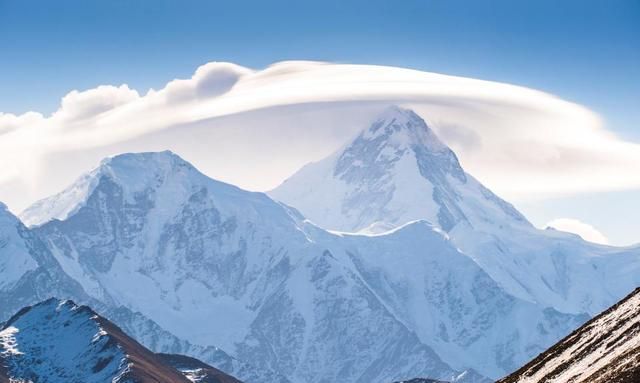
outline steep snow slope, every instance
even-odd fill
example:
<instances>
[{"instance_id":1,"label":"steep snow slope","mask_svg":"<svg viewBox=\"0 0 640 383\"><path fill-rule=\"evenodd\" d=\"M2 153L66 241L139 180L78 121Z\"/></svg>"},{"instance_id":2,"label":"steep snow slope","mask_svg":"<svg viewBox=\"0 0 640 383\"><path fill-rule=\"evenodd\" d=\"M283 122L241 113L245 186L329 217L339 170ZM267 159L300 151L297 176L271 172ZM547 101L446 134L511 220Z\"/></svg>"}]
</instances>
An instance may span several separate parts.
<instances>
[{"instance_id":1,"label":"steep snow slope","mask_svg":"<svg viewBox=\"0 0 640 383\"><path fill-rule=\"evenodd\" d=\"M447 231L464 221L475 227L491 225L495 222L530 227L526 219L510 205L493 194L462 169L454 152L441 142L421 118L411 111L392 106L387 108L373 123L348 145L322 161L307 165L269 194L273 197L299 209L305 216L321 227L343 231L354 232L365 230L376 224L399 226L414 220L426 219Z\"/></svg>"},{"instance_id":2,"label":"steep snow slope","mask_svg":"<svg viewBox=\"0 0 640 383\"><path fill-rule=\"evenodd\" d=\"M205 361L244 378L247 382L274 383L289 383L286 378L270 370L263 370L232 357L218 348L210 345L206 347L198 346L177 338L140 313L135 313L124 307L107 306L87 295L81 285L67 275L39 238L1 205L0 210L0 321L5 320L22 307L33 304L53 296L63 297L96 307L110 319L115 321L146 346L162 352L177 353L187 352Z\"/></svg>"},{"instance_id":3,"label":"steep snow slope","mask_svg":"<svg viewBox=\"0 0 640 383\"><path fill-rule=\"evenodd\" d=\"M264 280L265 266L277 270L276 265L283 260L290 262L285 250L288 243L306 246L307 240L302 232L293 232L281 226L290 224L288 212L262 194L244 192L234 187L208 179L175 155L166 152L119 156L105 161L92 175L99 179L92 193L77 203L85 205L65 221L54 221L36 230L45 236L66 271L84 285L91 294L105 302L112 302L134 308L147 316L164 318L158 323L165 328L175 328L179 335L189 335L209 345L212 338L223 339L226 346L232 346L238 335L235 331L246 326L254 314L236 303L249 286ZM182 313L192 311L201 313L201 326L182 326ZM249 306L259 299L247 297ZM211 328L199 335L200 328ZM209 303L213 302L220 305L214 309ZM131 279L131 271L136 272L136 278ZM218 310L225 305L227 310ZM163 315L148 315L157 312Z\"/></svg>"},{"instance_id":4,"label":"steep snow slope","mask_svg":"<svg viewBox=\"0 0 640 383\"><path fill-rule=\"evenodd\" d=\"M69 301L60 301L51 299L34 306L25 308L19 312L0 328L0 361L3 366L2 374L11 381L64 382L102 383L107 382L139 382L190 383L189 379L151 352L120 331L117 327L85 306L80 307Z\"/></svg>"},{"instance_id":5,"label":"steep snow slope","mask_svg":"<svg viewBox=\"0 0 640 383\"><path fill-rule=\"evenodd\" d=\"M25 274L38 268L38 264L31 253L25 240L24 235L26 231L20 224L18 220L9 213L5 205L0 202L0 272L3 277L0 281L0 290L6 291L14 287L15 285Z\"/></svg>"},{"instance_id":6,"label":"steep snow slope","mask_svg":"<svg viewBox=\"0 0 640 383\"><path fill-rule=\"evenodd\" d=\"M587 312L593 315L622 297L627 291L640 283L640 249L620 249L587 243L576 236L551 230L537 230L511 205L495 195L462 169L454 153L439 140L423 120L412 111L390 106L364 131L347 146L321 161L307 165L269 194L274 198L294 207L312 221L325 228L351 232L376 233L419 219L425 219L448 233L455 245L472 258L496 281L512 295L571 313Z\"/></svg>"},{"instance_id":7,"label":"steep snow slope","mask_svg":"<svg viewBox=\"0 0 640 383\"><path fill-rule=\"evenodd\" d=\"M0 203L0 321L5 320L16 311L25 306L47 298L54 294L65 296L72 296L86 299L88 298L78 283L67 276L41 240L30 231Z\"/></svg>"},{"instance_id":8,"label":"steep snow slope","mask_svg":"<svg viewBox=\"0 0 640 383\"><path fill-rule=\"evenodd\" d=\"M233 357L221 349L212 345L205 346L193 344L174 335L161 327L157 323L138 312L134 312L122 306L115 308L105 306L95 301L91 301L102 315L118 325L123 331L146 347L156 352L171 355L189 355L209 364L248 383L291 383L286 377L268 368L259 368L251 364Z\"/></svg>"},{"instance_id":9,"label":"steep snow slope","mask_svg":"<svg viewBox=\"0 0 640 383\"><path fill-rule=\"evenodd\" d=\"M507 293L470 259L454 248L445 234L424 221L415 221L384 235L366 236L347 234L332 236L313 228L307 228L315 240L325 242L336 257L354 270L368 287L398 320L414 332L444 360L459 371L469 367L491 378L499 371L510 371L517 368L519 361L544 350L545 346L582 323L588 317L562 314L554 310L515 298Z\"/></svg>"},{"instance_id":10,"label":"steep snow slope","mask_svg":"<svg viewBox=\"0 0 640 383\"><path fill-rule=\"evenodd\" d=\"M568 382L579 383L583 382L596 383L612 382L625 383L632 383L640 381L640 289L636 289L632 294L587 323L513 374L499 381L500 383L531 382Z\"/></svg>"},{"instance_id":11,"label":"steep snow slope","mask_svg":"<svg viewBox=\"0 0 640 383\"><path fill-rule=\"evenodd\" d=\"M510 296L470 259L459 252L440 230L418 221L385 235L348 235L327 232L305 221L297 212L279 204L262 193L252 193L209 179L171 152L120 155L106 160L81 181L94 186L77 201L64 194L78 195L75 185L37 206L49 206L42 214L30 211L44 223L33 230L42 237L65 270L79 281L90 295L111 307L123 307L147 317L166 331L189 343L189 352L199 352L211 345L218 345L240 359L266 369L272 368L296 382L359 382L386 381L423 376L451 381L470 368L490 378L504 375L581 323L585 317L568 315ZM483 381L479 375L470 369L459 381ZM47 211L71 211L63 220L47 217ZM148 332L135 326L151 343L158 339L157 330ZM155 351L167 344L161 341L150 344Z\"/></svg>"}]
</instances>

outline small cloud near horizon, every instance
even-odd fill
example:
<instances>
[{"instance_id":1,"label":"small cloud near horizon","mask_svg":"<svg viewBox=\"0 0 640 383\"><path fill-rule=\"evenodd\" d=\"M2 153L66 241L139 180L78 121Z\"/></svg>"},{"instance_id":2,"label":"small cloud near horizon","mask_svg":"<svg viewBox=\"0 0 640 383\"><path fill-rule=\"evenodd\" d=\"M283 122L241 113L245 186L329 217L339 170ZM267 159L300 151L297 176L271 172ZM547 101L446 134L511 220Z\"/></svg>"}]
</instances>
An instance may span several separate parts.
<instances>
[{"instance_id":1,"label":"small cloud near horizon","mask_svg":"<svg viewBox=\"0 0 640 383\"><path fill-rule=\"evenodd\" d=\"M579 235L583 239L590 242L599 244L608 245L609 241L605 235L603 234L593 226L576 219L570 218L557 218L547 223L546 226L554 229Z\"/></svg>"}]
</instances>

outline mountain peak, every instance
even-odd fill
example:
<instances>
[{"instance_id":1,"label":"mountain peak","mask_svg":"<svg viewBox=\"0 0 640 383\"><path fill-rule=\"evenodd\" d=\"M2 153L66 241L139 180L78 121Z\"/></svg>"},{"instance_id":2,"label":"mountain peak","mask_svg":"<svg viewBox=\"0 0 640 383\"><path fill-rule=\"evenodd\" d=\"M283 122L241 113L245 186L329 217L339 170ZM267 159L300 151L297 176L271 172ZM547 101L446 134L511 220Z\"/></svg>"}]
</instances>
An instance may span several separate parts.
<instances>
[{"instance_id":1,"label":"mountain peak","mask_svg":"<svg viewBox=\"0 0 640 383\"><path fill-rule=\"evenodd\" d=\"M441 141L423 119L414 111L396 106L389 106L376 117L373 123L344 148L323 160L307 165L270 193L273 197L295 208L312 221L325 228L343 231L360 231L374 224L386 227L396 227L415 220L424 219L448 232L460 223L477 228L481 226L507 224L527 224L526 219L510 205L496 196L465 172L461 166L455 153Z\"/></svg>"},{"instance_id":2,"label":"mountain peak","mask_svg":"<svg viewBox=\"0 0 640 383\"><path fill-rule=\"evenodd\" d=\"M147 152L125 153L103 159L95 172L104 175L109 175L116 180L121 179L125 182L130 183L137 180L137 183L148 181L150 177L156 177L160 174L165 174L178 171L192 171L196 169L189 163L173 152L168 150L159 152Z\"/></svg>"},{"instance_id":3,"label":"mountain peak","mask_svg":"<svg viewBox=\"0 0 640 383\"><path fill-rule=\"evenodd\" d=\"M400 123L406 122L419 117L413 110L401 107L397 105L389 105L377 116L376 121L390 121L394 120Z\"/></svg>"},{"instance_id":4,"label":"mountain peak","mask_svg":"<svg viewBox=\"0 0 640 383\"><path fill-rule=\"evenodd\" d=\"M173 152L167 150L159 152L149 152L127 153L121 154L104 159L99 166L94 172L94 178L99 178L103 176L107 176L113 181L121 185L125 185L132 190L139 191L161 182L170 175L180 175L188 177L191 175L202 175L192 165Z\"/></svg>"},{"instance_id":5,"label":"mountain peak","mask_svg":"<svg viewBox=\"0 0 640 383\"><path fill-rule=\"evenodd\" d=\"M38 226L54 219L64 220L82 207L98 185L106 179L123 187L123 191L131 194L140 193L163 184L170 178L180 179L185 186L190 183L201 182L205 179L209 180L192 165L173 152L168 151L154 152L124 153L103 159L95 169L83 175L63 191L56 195L36 202L20 214L20 218L27 226Z\"/></svg>"},{"instance_id":6,"label":"mountain peak","mask_svg":"<svg viewBox=\"0 0 640 383\"><path fill-rule=\"evenodd\" d=\"M134 167L145 167L152 164L155 167L160 167L171 168L177 166L191 166L189 163L173 152L169 150L164 151L156 152L144 152L124 153L105 158L101 162L99 167L111 167L115 168Z\"/></svg>"},{"instance_id":7,"label":"mountain peak","mask_svg":"<svg viewBox=\"0 0 640 383\"><path fill-rule=\"evenodd\" d=\"M382 111L375 119L371 126L362 133L354 142L355 143L360 139L377 142L381 141L385 143L390 144L397 148L425 148L431 152L438 152L449 151L449 148L443 143L440 140L422 118L412 110L403 108L392 104Z\"/></svg>"},{"instance_id":8,"label":"mountain peak","mask_svg":"<svg viewBox=\"0 0 640 383\"><path fill-rule=\"evenodd\" d=\"M120 362L127 357L122 350L110 341L110 337L95 319L95 313L70 301L62 301L55 299L49 299L41 303L22 309L0 328L0 349L9 379L29 381L49 381L66 378L67 381L85 381L89 382L110 381L115 377L125 373L126 364Z\"/></svg>"}]
</instances>

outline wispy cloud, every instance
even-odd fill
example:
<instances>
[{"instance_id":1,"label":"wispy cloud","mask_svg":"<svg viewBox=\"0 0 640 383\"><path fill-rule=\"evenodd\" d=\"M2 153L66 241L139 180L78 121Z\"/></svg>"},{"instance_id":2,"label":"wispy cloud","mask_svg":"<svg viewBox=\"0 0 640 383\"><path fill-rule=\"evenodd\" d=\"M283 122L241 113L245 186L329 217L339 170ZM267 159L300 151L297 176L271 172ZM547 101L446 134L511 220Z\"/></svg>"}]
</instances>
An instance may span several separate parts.
<instances>
[{"instance_id":1,"label":"wispy cloud","mask_svg":"<svg viewBox=\"0 0 640 383\"><path fill-rule=\"evenodd\" d=\"M61 187L73 177L69 172L92 167L101 155L120 151L173 149L213 176L250 189L267 189L274 186L298 167L331 152L364 126L382 104L397 103L414 108L459 155L464 166L494 190L508 197L533 197L541 195L640 188L640 145L622 140L606 129L600 117L584 107L536 90L505 84L384 66L336 64L298 61L277 63L263 70L253 70L229 63L209 63L199 68L190 79L170 81L162 90L150 90L143 95L125 85L100 87L84 91L74 91L62 98L60 109L48 117L34 112L22 115L0 114L0 198L16 209Z\"/></svg>"},{"instance_id":2,"label":"wispy cloud","mask_svg":"<svg viewBox=\"0 0 640 383\"><path fill-rule=\"evenodd\" d=\"M583 238L583 239L594 243L605 244L609 243L608 239L601 232L591 225L576 219L568 218L559 218L551 221L545 226L550 227L558 230L576 234Z\"/></svg>"}]
</instances>

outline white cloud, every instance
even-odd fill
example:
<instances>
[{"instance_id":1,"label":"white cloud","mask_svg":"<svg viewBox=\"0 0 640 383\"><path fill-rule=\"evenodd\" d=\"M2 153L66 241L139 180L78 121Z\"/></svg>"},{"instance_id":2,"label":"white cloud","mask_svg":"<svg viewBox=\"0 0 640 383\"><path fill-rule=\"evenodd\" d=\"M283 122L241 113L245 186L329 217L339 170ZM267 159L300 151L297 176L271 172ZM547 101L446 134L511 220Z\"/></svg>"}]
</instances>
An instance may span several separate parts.
<instances>
[{"instance_id":1,"label":"white cloud","mask_svg":"<svg viewBox=\"0 0 640 383\"><path fill-rule=\"evenodd\" d=\"M137 91L131 89L125 84L118 87L108 85L104 85L85 91L81 92L74 90L69 93L62 98L59 110L55 112L52 118L67 124L88 119L96 118L101 114L112 110L138 99L140 97Z\"/></svg>"},{"instance_id":2,"label":"white cloud","mask_svg":"<svg viewBox=\"0 0 640 383\"><path fill-rule=\"evenodd\" d=\"M559 230L575 234L590 242L602 244L608 244L609 242L605 236L593 226L575 219L569 218L559 218L551 221L545 226Z\"/></svg>"},{"instance_id":3,"label":"white cloud","mask_svg":"<svg viewBox=\"0 0 640 383\"><path fill-rule=\"evenodd\" d=\"M393 67L302 62L282 62L258 71L227 63L209 63L197 69L191 79L170 81L163 89L149 91L143 95L125 85L100 87L82 92L74 91L63 98L60 109L48 118L34 112L23 115L0 114L0 196L14 211L65 186L81 172L94 166L102 156L127 151L172 149L194 163L209 175L255 191L272 188L306 162L316 160L336 149L360 129L386 104L396 103L416 109L457 153L466 169L506 198L532 198L542 195L640 188L640 145L619 139L605 128L600 117L586 108L539 91L506 84L443 75Z\"/></svg>"},{"instance_id":4,"label":"white cloud","mask_svg":"<svg viewBox=\"0 0 640 383\"><path fill-rule=\"evenodd\" d=\"M40 113L30 112L17 116L13 114L0 112L0 135L7 133L16 129L20 127L27 126L41 121L43 117Z\"/></svg>"},{"instance_id":5,"label":"white cloud","mask_svg":"<svg viewBox=\"0 0 640 383\"><path fill-rule=\"evenodd\" d=\"M212 97L217 97L227 92L245 75L252 73L251 70L232 63L208 63L198 68L190 80L174 80L168 83L163 91L168 103L186 101L192 101L198 99L204 99Z\"/></svg>"}]
</instances>

